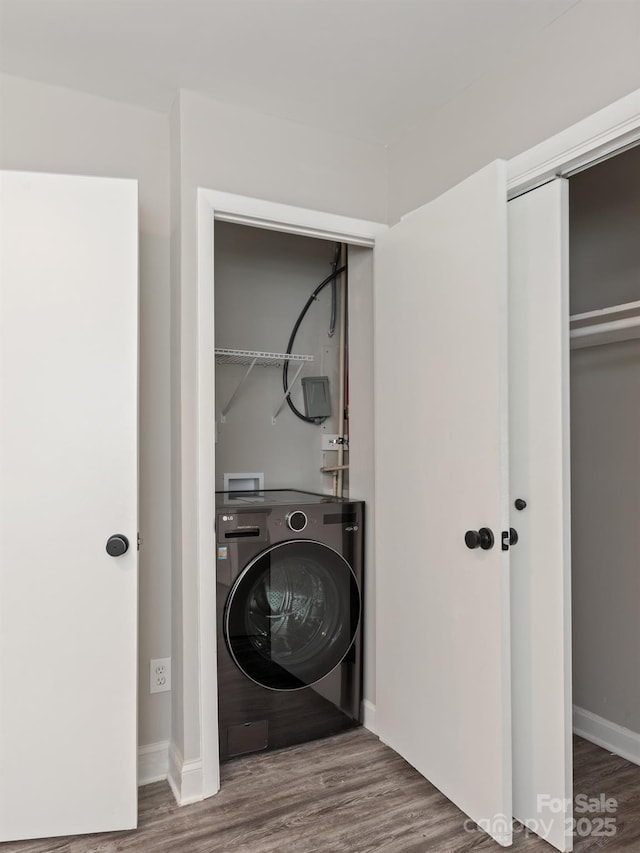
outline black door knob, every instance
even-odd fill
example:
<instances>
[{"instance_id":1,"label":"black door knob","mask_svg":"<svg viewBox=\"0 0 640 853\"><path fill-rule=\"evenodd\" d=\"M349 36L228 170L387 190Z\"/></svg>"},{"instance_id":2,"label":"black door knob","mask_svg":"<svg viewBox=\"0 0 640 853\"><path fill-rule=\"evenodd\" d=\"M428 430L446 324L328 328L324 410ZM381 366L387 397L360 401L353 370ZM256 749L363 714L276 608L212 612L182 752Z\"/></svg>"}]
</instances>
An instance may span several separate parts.
<instances>
[{"instance_id":1,"label":"black door knob","mask_svg":"<svg viewBox=\"0 0 640 853\"><path fill-rule=\"evenodd\" d=\"M518 534L516 530L512 527L510 527L509 530L509 545L513 545L517 544L518 540Z\"/></svg>"},{"instance_id":2,"label":"black door knob","mask_svg":"<svg viewBox=\"0 0 640 853\"><path fill-rule=\"evenodd\" d=\"M494 544L494 536L490 528L482 527L478 531L470 530L465 533L465 544L470 549L475 549L479 547L483 550L488 550L492 548Z\"/></svg>"},{"instance_id":3,"label":"black door knob","mask_svg":"<svg viewBox=\"0 0 640 853\"><path fill-rule=\"evenodd\" d=\"M110 536L106 544L106 550L109 555L113 557L117 557L126 553L129 547L129 542L126 536L119 534Z\"/></svg>"},{"instance_id":4,"label":"black door knob","mask_svg":"<svg viewBox=\"0 0 640 853\"><path fill-rule=\"evenodd\" d=\"M525 500L520 498L516 499L514 504L516 509L520 511L524 510L526 508L527 504Z\"/></svg>"}]
</instances>

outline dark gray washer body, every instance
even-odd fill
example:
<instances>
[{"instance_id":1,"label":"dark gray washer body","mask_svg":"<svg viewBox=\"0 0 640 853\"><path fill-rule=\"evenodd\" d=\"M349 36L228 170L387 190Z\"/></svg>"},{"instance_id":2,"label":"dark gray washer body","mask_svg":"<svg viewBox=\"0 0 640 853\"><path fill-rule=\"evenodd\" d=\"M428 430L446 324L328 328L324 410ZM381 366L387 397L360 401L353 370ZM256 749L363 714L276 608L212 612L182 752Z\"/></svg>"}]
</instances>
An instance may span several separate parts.
<instances>
[{"instance_id":1,"label":"dark gray washer body","mask_svg":"<svg viewBox=\"0 0 640 853\"><path fill-rule=\"evenodd\" d=\"M257 493L216 493L216 536L218 673L220 758L224 760L240 754L265 749L276 749L330 735L361 723L362 681L362 632L364 512L364 502L336 498L295 490L267 490ZM251 587L251 577L278 557L291 551L297 555L292 562L305 564L305 548L312 556L321 578L336 570L343 576L348 572L340 567L345 561L356 584L332 586L334 598L325 605L326 616L330 621L333 611L350 610L352 631L357 598L358 618L353 641L341 661L327 674L309 686L283 690L260 684L239 667L244 666L243 651L235 637L232 618L234 611L237 624L252 618L252 609L242 586ZM318 632L318 663L322 668L323 632ZM248 638L244 643L253 659L260 661ZM320 598L323 587L321 581L317 587ZM271 575L261 571L263 579ZM328 630L327 644L332 640Z\"/></svg>"}]
</instances>

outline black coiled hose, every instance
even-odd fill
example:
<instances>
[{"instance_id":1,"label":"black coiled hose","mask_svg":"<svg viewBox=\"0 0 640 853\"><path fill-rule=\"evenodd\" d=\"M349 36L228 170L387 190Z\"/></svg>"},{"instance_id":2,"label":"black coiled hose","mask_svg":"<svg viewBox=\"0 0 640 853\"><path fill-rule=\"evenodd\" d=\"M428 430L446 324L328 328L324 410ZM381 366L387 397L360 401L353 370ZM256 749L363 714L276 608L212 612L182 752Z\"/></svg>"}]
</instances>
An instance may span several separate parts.
<instances>
[{"instance_id":1,"label":"black coiled hose","mask_svg":"<svg viewBox=\"0 0 640 853\"><path fill-rule=\"evenodd\" d=\"M297 319L290 336L286 350L287 355L291 354L296 335L301 324L309 308L317 298L322 289L337 278L341 274L347 270L347 263L336 269L319 284L311 294ZM327 418L316 418L308 417L298 410L290 398L290 392L286 394L286 400L291 411L300 419L306 422L313 423L322 423ZM285 360L283 364L283 390L287 392L288 386L289 361Z\"/></svg>"}]
</instances>

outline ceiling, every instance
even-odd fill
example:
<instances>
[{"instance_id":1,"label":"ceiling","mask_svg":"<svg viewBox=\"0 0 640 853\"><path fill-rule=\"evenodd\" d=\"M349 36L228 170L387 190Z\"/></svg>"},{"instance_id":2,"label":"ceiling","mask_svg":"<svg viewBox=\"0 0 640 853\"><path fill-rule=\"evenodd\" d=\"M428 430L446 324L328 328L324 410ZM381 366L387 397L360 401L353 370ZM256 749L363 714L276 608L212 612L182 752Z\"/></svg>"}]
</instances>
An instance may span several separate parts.
<instances>
[{"instance_id":1,"label":"ceiling","mask_svg":"<svg viewBox=\"0 0 640 853\"><path fill-rule=\"evenodd\" d=\"M525 49L581 0L0 0L0 71L71 88L166 112L180 87L193 90L218 100L379 144L390 144L484 76L503 66L514 50Z\"/></svg>"}]
</instances>

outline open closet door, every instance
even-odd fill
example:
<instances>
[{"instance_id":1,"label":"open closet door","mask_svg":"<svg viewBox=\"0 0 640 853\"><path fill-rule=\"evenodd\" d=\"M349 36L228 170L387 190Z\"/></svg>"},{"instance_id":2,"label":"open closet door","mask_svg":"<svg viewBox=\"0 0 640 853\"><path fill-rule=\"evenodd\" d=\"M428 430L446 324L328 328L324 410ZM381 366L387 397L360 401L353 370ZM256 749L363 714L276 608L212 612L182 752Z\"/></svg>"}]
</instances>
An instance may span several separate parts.
<instances>
[{"instance_id":1,"label":"open closet door","mask_svg":"<svg viewBox=\"0 0 640 853\"><path fill-rule=\"evenodd\" d=\"M0 841L135 828L137 821L137 497L138 209L137 184L134 180L2 171L0 183ZM69 849L69 845L50 842L48 849Z\"/></svg>"},{"instance_id":2,"label":"open closet door","mask_svg":"<svg viewBox=\"0 0 640 853\"><path fill-rule=\"evenodd\" d=\"M559 178L508 203L509 250L510 372L509 376L511 497L527 504L521 511L511 506L511 524L520 536L511 556L512 596L512 639L514 816L562 852L572 850L572 743L571 698L569 406L569 360L568 181Z\"/></svg>"},{"instance_id":3,"label":"open closet door","mask_svg":"<svg viewBox=\"0 0 640 853\"><path fill-rule=\"evenodd\" d=\"M501 549L501 531L508 529L507 362L507 215L505 166L498 161L405 218L375 242L375 379L377 626L376 722L379 736L504 846L511 844L511 734L509 552Z\"/></svg>"}]
</instances>

